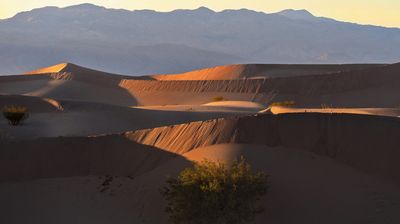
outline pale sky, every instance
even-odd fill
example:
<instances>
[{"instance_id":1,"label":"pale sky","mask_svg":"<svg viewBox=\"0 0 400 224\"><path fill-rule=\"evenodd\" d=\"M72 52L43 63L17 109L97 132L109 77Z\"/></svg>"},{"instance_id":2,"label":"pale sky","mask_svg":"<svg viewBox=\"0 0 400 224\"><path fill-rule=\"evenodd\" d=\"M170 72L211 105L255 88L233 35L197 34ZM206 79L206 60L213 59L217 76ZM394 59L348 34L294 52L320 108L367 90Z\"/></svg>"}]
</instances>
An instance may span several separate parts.
<instances>
[{"instance_id":1,"label":"pale sky","mask_svg":"<svg viewBox=\"0 0 400 224\"><path fill-rule=\"evenodd\" d=\"M321 16L333 18L338 20L366 24L378 25L390 27L400 27L400 0L85 0L5 0L0 0L0 18L9 18L21 11L25 11L46 6L57 6L61 7L83 3L91 3L109 8L122 8L130 10L141 9L151 9L159 11L170 11L176 9L194 9L203 6L219 11L226 9L235 9L246 8L258 11L263 11L268 13L275 12L285 9L305 9L317 16Z\"/></svg>"}]
</instances>

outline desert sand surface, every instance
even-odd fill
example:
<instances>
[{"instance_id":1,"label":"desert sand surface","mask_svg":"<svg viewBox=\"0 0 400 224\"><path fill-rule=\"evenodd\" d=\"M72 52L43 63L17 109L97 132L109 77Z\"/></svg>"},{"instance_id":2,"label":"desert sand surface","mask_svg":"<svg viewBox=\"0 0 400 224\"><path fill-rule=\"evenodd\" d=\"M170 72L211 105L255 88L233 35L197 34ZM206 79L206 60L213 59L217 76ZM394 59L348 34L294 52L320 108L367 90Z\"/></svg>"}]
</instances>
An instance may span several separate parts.
<instances>
[{"instance_id":1,"label":"desert sand surface","mask_svg":"<svg viewBox=\"0 0 400 224\"><path fill-rule=\"evenodd\" d=\"M191 160L201 160L205 158L212 160L224 161L228 163L239 156L245 156L255 169L268 172L270 185L269 197L261 201L267 211L259 216L253 223L293 223L300 221L308 223L339 223L344 220L353 223L378 223L384 220L386 224L399 222L397 213L399 208L400 193L397 187L374 178L344 165L339 164L328 158L317 156L311 153L283 147L269 147L257 145L218 145L197 149L183 156ZM0 208L6 212L3 219L11 223L37 222L42 223L133 223L167 223L167 217L164 211L165 203L158 191L163 185L166 175L176 174L190 163L183 158L179 157L163 163L156 168L143 174L131 178L124 176L94 176L40 179L35 180L0 184ZM111 180L110 185L102 186L106 180ZM15 201L25 201L30 202L19 204ZM40 208L48 208L44 211Z\"/></svg>"},{"instance_id":2,"label":"desert sand surface","mask_svg":"<svg viewBox=\"0 0 400 224\"><path fill-rule=\"evenodd\" d=\"M350 114L360 114L369 115L386 116L399 117L400 115L400 108L328 108L330 107L324 108L297 108L287 107L273 106L273 107L265 109L266 110L261 111L261 113L271 113L275 114L296 113L332 113L339 114L343 113Z\"/></svg>"},{"instance_id":3,"label":"desert sand surface","mask_svg":"<svg viewBox=\"0 0 400 224\"><path fill-rule=\"evenodd\" d=\"M256 113L258 110L235 108L230 110L223 108L214 108L214 110L179 110L175 111L167 110L123 107L114 105L88 102L65 100L57 101L52 99L26 96L8 95L10 96L0 95L0 109L7 105L25 106L29 108L30 114L29 118L21 125L17 127L8 125L7 121L2 115L0 118L0 129L4 138L15 139L29 139L43 137L74 136L84 136L124 132L141 129L189 122L217 118L233 116L237 114L247 114Z\"/></svg>"},{"instance_id":4,"label":"desert sand surface","mask_svg":"<svg viewBox=\"0 0 400 224\"><path fill-rule=\"evenodd\" d=\"M243 155L254 168L268 173L269 192L261 202L266 209L253 223L360 223L399 223L400 195L399 152L400 114L400 64L384 65L375 64L363 65L230 65L179 74L136 77L106 73L68 63L63 63L19 75L0 76L0 108L11 105L28 107L30 117L17 126L11 126L4 117L0 117L0 199L0 223L40 223L44 224L61 223L167 223L166 203L159 192L167 177L176 175L195 161L206 159L228 163ZM286 101L295 101L292 108L269 105Z\"/></svg>"},{"instance_id":5,"label":"desert sand surface","mask_svg":"<svg viewBox=\"0 0 400 224\"><path fill-rule=\"evenodd\" d=\"M293 76L281 76L265 79L255 79L195 80L191 79L185 80L148 80L111 74L99 72L74 65L69 64L61 73L5 76L0 77L0 94L11 94L35 96L60 100L68 100L103 103L121 106L151 106L174 105L199 105L209 103L214 97L221 97L230 101L250 101L266 105L275 102L291 100L296 102L296 107L319 107L323 105L330 105L334 107L393 108L397 107L400 100L400 79L398 75L400 71L400 64L372 66L365 68L359 65L356 69L325 73L315 73ZM196 77L194 72L191 76Z\"/></svg>"},{"instance_id":6,"label":"desert sand surface","mask_svg":"<svg viewBox=\"0 0 400 224\"><path fill-rule=\"evenodd\" d=\"M275 64L277 65L255 64L238 64L232 65L220 66L193 71L180 74L163 74L150 76L157 80L219 80L242 79L253 79L262 78L260 79L268 78L292 76L300 76L316 74L326 74L361 69L383 66L382 64L374 64L332 65L283 65Z\"/></svg>"},{"instance_id":7,"label":"desert sand surface","mask_svg":"<svg viewBox=\"0 0 400 224\"><path fill-rule=\"evenodd\" d=\"M198 105L172 105L154 106L150 106L134 107L136 108L156 110L179 111L197 111L208 112L217 111L222 112L241 113L247 113L249 114L258 112L266 107L258 103L253 102L249 101L219 101L217 102L212 102L204 104Z\"/></svg>"}]
</instances>

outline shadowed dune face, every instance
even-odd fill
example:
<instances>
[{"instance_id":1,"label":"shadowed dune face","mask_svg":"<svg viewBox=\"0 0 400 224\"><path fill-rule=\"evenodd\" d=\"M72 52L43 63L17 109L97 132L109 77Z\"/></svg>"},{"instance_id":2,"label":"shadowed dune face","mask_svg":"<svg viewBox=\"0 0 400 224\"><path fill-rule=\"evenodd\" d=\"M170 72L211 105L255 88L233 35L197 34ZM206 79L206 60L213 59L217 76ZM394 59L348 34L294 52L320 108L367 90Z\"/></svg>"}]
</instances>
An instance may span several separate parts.
<instances>
[{"instance_id":1,"label":"shadowed dune face","mask_svg":"<svg viewBox=\"0 0 400 224\"><path fill-rule=\"evenodd\" d=\"M225 117L233 116L237 114L251 114L257 112L257 110L230 110L224 109L204 111L183 110L179 111L157 110L125 107L103 104L87 102L66 101L66 100L57 101L53 99L26 96L10 95L0 95L0 108L7 105L27 106L30 114L30 117L17 127L10 126L4 117L0 115L0 129L7 139L33 139L43 137L74 136L83 136L105 134L118 133L146 128L150 128L181 123Z\"/></svg>"},{"instance_id":2,"label":"shadowed dune face","mask_svg":"<svg viewBox=\"0 0 400 224\"><path fill-rule=\"evenodd\" d=\"M399 204L394 203L400 199L400 193L396 187L382 183L371 177L346 166L337 163L333 160L305 152L284 147L268 147L260 145L228 145L211 146L194 150L184 155L187 159L196 160L209 159L230 162L239 156L244 155L256 170L262 170L269 174L269 191L267 195L261 202L266 209L265 213L259 215L253 223L278 223L289 224L300 221L310 223L322 223L336 224L344 220L354 223L365 223L389 219L395 223L398 219ZM179 156L165 161L147 172L134 178L94 176L44 179L40 180L9 183L0 184L0 208L6 212L2 219L16 223L34 222L47 223L70 223L72 214L76 223L104 223L117 222L122 224L129 223L167 223L168 217L164 211L166 203L158 191L165 183L165 177L169 175L175 176L183 169L191 165L188 161ZM40 208L47 205L46 213L40 212ZM16 205L13 200L29 202ZM102 185L108 180L109 185ZM84 219L76 218L84 215ZM144 164L151 162L146 160ZM380 208L380 212L375 211Z\"/></svg>"},{"instance_id":3,"label":"shadowed dune face","mask_svg":"<svg viewBox=\"0 0 400 224\"><path fill-rule=\"evenodd\" d=\"M52 99L25 96L15 95L0 95L0 109L1 109L6 106L12 106L10 105L19 106L24 106L28 108L29 112L39 113L50 112L48 113L60 111L63 109L60 103Z\"/></svg>"},{"instance_id":4,"label":"shadowed dune face","mask_svg":"<svg viewBox=\"0 0 400 224\"><path fill-rule=\"evenodd\" d=\"M32 141L4 142L0 142L0 182L28 180L46 178L99 175L126 176L134 177L155 168L160 164L176 156L175 154L160 150L133 142L122 136L105 136L103 137L95 137L45 138Z\"/></svg>"},{"instance_id":5,"label":"shadowed dune face","mask_svg":"<svg viewBox=\"0 0 400 224\"><path fill-rule=\"evenodd\" d=\"M263 115L235 118L221 119L150 129L125 133L127 137L140 143L157 147L165 150L182 154L197 148L216 144L229 143L259 144L270 146L283 146L312 152L320 155L329 157L363 171L400 183L399 169L397 159L400 155L400 151L396 149L400 143L398 136L400 129L400 120L396 118L363 115L345 114L300 113L296 114Z\"/></svg>"}]
</instances>

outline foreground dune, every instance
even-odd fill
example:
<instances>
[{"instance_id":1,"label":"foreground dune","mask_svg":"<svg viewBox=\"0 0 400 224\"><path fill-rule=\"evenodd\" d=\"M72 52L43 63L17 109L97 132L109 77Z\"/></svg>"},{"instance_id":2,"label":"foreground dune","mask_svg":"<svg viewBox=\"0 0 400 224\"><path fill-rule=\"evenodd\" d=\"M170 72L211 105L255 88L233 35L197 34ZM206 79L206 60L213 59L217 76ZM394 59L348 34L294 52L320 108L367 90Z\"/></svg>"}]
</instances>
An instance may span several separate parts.
<instances>
[{"instance_id":1,"label":"foreground dune","mask_svg":"<svg viewBox=\"0 0 400 224\"><path fill-rule=\"evenodd\" d=\"M269 176L269 192L262 202L266 212L257 217L254 223L279 223L288 224L297 222L334 224L343 222L358 223L378 222L385 220L389 223L397 223L399 219L398 213L400 196L400 192L398 188L380 181L346 166L339 164L332 160L302 151L281 147L274 148L257 145L217 145L199 149L183 155L187 158L196 161L205 159L229 162L241 155L245 156L255 169L267 172ZM166 175L175 175L190 164L187 160L177 157L163 163L154 169L138 176L133 179L121 176L94 176L46 179L27 182L6 183L0 184L0 208L4 211L3 220L9 223L62 223L167 223L167 216L164 212L165 202L158 191L165 183ZM15 204L15 201L25 201L30 203Z\"/></svg>"},{"instance_id":2,"label":"foreground dune","mask_svg":"<svg viewBox=\"0 0 400 224\"><path fill-rule=\"evenodd\" d=\"M283 146L311 152L324 156L330 157L342 163L346 164L364 172L370 173L385 179L400 183L400 176L397 171L399 168L397 160L400 154L397 148L400 143L397 133L400 133L400 119L396 118L351 114L300 113L295 114L263 115L235 118L231 118L211 120L151 129L134 131L126 133L127 137L137 142L181 154L188 152L196 148L217 144L230 143L260 144L270 146Z\"/></svg>"}]
</instances>

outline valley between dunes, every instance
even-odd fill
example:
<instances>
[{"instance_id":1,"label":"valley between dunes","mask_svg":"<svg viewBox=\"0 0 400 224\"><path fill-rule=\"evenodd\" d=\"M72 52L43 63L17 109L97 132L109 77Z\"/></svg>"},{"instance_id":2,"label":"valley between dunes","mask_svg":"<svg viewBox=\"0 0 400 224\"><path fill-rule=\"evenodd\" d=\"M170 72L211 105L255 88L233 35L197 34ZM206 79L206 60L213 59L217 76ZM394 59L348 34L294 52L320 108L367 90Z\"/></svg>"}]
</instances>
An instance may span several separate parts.
<instances>
[{"instance_id":1,"label":"valley between dunes","mask_svg":"<svg viewBox=\"0 0 400 224\"><path fill-rule=\"evenodd\" d=\"M229 65L178 74L161 74L137 77L105 73L68 63L64 63L19 75L0 76L0 108L11 105L26 106L31 116L19 126L10 126L5 118L0 118L0 216L2 223L16 224L25 223L83 223L167 223L168 217L164 210L166 203L159 192L167 177L176 175L195 161L209 160L230 163L243 155L256 170L265 171L268 175L269 191L262 201L266 211L255 218L254 223L333 223L400 223L400 194L400 149L400 64L382 65ZM293 101L295 105L285 106L285 101ZM281 101L280 107L270 105Z\"/></svg>"}]
</instances>

